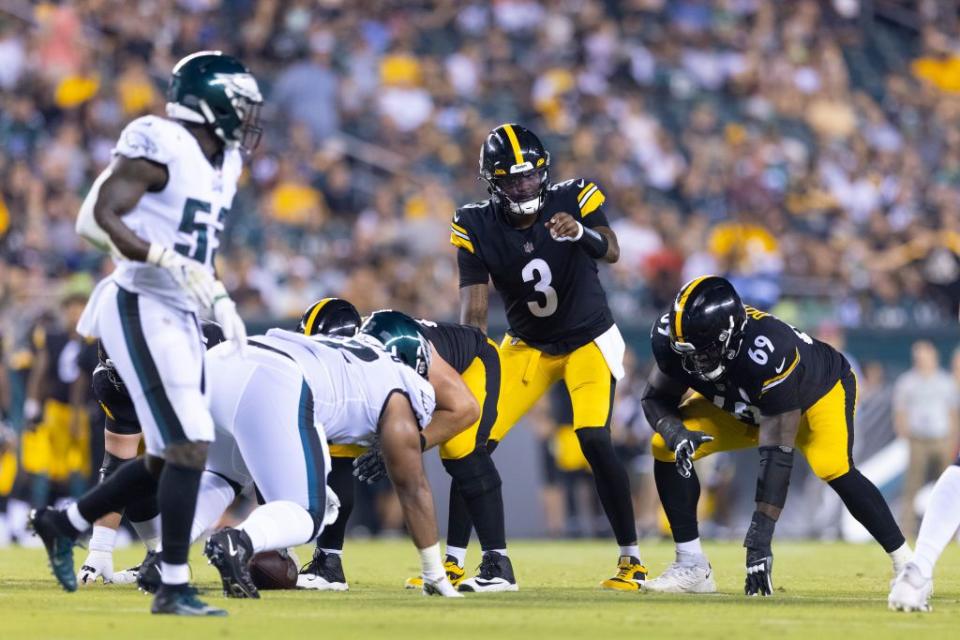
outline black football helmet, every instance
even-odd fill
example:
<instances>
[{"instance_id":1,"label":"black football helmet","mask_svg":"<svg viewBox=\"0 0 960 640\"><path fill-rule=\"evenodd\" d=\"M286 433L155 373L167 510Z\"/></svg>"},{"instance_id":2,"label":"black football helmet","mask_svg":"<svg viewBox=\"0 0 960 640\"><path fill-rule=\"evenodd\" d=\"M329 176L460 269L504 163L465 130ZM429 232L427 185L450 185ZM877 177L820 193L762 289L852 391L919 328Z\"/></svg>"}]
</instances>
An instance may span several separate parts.
<instances>
[{"instance_id":1,"label":"black football helmet","mask_svg":"<svg viewBox=\"0 0 960 640\"><path fill-rule=\"evenodd\" d=\"M537 136L522 126L508 123L499 126L491 131L482 145L480 159L480 177L487 182L489 191L496 205L511 214L521 216L536 215L545 204L549 179L550 156Z\"/></svg>"},{"instance_id":2,"label":"black football helmet","mask_svg":"<svg viewBox=\"0 0 960 640\"><path fill-rule=\"evenodd\" d=\"M166 113L170 118L204 125L229 148L239 148L247 153L257 146L262 133L259 121L259 114L263 99L255 78L240 61L219 51L200 51L187 56L180 60L173 69L167 93Z\"/></svg>"},{"instance_id":3,"label":"black football helmet","mask_svg":"<svg viewBox=\"0 0 960 640\"><path fill-rule=\"evenodd\" d=\"M206 320L201 321L201 331L204 347L208 350L221 343L226 341L222 326L217 322Z\"/></svg>"},{"instance_id":4,"label":"black football helmet","mask_svg":"<svg viewBox=\"0 0 960 640\"><path fill-rule=\"evenodd\" d=\"M319 335L328 335L346 337L351 337L355 336L361 324L361 317L354 304L339 298L324 298L310 305L303 314L297 329L306 336Z\"/></svg>"},{"instance_id":5,"label":"black football helmet","mask_svg":"<svg viewBox=\"0 0 960 640\"><path fill-rule=\"evenodd\" d=\"M730 282L722 277L708 275L694 279L683 286L677 296L669 315L669 333L671 348L681 356L683 368L688 372L706 381L715 381L723 376L728 362L734 359L739 352L747 319L746 312L738 294Z\"/></svg>"},{"instance_id":6,"label":"black football helmet","mask_svg":"<svg viewBox=\"0 0 960 640\"><path fill-rule=\"evenodd\" d=\"M431 359L431 345L421 330L420 324L410 316L394 310L379 310L372 313L363 323L360 329L360 333L373 338L389 353L403 363L412 368L422 377L427 378Z\"/></svg>"}]
</instances>

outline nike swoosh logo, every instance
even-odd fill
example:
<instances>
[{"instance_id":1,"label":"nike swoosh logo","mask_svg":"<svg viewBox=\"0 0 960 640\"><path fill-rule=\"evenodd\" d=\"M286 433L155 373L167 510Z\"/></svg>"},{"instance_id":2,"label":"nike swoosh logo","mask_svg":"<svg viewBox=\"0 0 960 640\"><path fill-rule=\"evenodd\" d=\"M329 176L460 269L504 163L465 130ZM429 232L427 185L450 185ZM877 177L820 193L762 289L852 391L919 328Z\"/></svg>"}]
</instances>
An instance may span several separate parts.
<instances>
[{"instance_id":1,"label":"nike swoosh logo","mask_svg":"<svg viewBox=\"0 0 960 640\"><path fill-rule=\"evenodd\" d=\"M460 216L459 211L455 211L453 218L454 223L458 223L459 222L459 218Z\"/></svg>"},{"instance_id":2,"label":"nike swoosh logo","mask_svg":"<svg viewBox=\"0 0 960 640\"><path fill-rule=\"evenodd\" d=\"M775 370L776 373L781 373L785 365L786 359L786 357L784 357L781 363Z\"/></svg>"},{"instance_id":3,"label":"nike swoosh logo","mask_svg":"<svg viewBox=\"0 0 960 640\"><path fill-rule=\"evenodd\" d=\"M236 556L237 554L237 549L233 546L231 537L227 537L228 545L228 552L230 556Z\"/></svg>"}]
</instances>

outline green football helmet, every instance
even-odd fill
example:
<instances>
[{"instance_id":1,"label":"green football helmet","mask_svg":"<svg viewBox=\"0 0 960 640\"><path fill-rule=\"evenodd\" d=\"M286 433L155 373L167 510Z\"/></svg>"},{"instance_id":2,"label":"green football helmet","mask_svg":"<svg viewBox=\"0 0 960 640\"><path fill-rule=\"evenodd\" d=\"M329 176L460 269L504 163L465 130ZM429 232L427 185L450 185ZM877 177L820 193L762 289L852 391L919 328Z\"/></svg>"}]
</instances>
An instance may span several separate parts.
<instances>
[{"instance_id":1,"label":"green football helmet","mask_svg":"<svg viewBox=\"0 0 960 640\"><path fill-rule=\"evenodd\" d=\"M431 348L429 342L420 330L420 325L411 317L395 310L380 310L372 313L364 322L360 329L360 333L369 336L381 344L384 349L403 363L412 368L422 377L427 378L431 359Z\"/></svg>"},{"instance_id":2,"label":"green football helmet","mask_svg":"<svg viewBox=\"0 0 960 640\"><path fill-rule=\"evenodd\" d=\"M201 51L189 55L180 60L173 69L168 89L166 111L170 118L204 125L230 148L238 148L246 152L252 151L259 142L262 132L259 122L259 112L263 101L257 82L250 72L240 61L219 51Z\"/></svg>"}]
</instances>

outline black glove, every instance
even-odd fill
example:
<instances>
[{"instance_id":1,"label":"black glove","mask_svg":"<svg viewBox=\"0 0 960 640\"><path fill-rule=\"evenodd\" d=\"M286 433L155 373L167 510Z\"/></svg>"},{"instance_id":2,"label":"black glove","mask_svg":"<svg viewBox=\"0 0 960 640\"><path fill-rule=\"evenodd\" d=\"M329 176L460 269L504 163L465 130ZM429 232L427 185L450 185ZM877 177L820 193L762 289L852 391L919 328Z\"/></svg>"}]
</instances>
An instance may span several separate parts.
<instances>
[{"instance_id":1,"label":"black glove","mask_svg":"<svg viewBox=\"0 0 960 640\"><path fill-rule=\"evenodd\" d=\"M379 443L376 443L364 453L355 459L353 463L353 475L359 480L368 484L374 484L386 476L386 470Z\"/></svg>"},{"instance_id":2,"label":"black glove","mask_svg":"<svg viewBox=\"0 0 960 640\"><path fill-rule=\"evenodd\" d=\"M749 596L769 596L773 594L772 573L772 565L773 559L771 544L776 521L763 513L755 511L744 542L747 551L746 560L746 576L744 592Z\"/></svg>"},{"instance_id":3,"label":"black glove","mask_svg":"<svg viewBox=\"0 0 960 640\"><path fill-rule=\"evenodd\" d=\"M658 423L656 429L664 439L668 448L674 452L676 460L677 470L680 475L685 478L691 478L694 454L702 444L712 441L713 437L701 431L689 431L678 417L668 416L661 419Z\"/></svg>"}]
</instances>

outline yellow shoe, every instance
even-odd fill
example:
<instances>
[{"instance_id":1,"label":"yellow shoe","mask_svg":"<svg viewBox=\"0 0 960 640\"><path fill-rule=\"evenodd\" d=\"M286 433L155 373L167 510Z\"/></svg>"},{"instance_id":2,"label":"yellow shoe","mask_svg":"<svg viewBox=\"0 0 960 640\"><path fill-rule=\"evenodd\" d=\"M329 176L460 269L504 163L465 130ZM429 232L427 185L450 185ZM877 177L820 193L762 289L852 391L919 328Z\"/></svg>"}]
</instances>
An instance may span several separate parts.
<instances>
[{"instance_id":1,"label":"yellow shoe","mask_svg":"<svg viewBox=\"0 0 960 640\"><path fill-rule=\"evenodd\" d=\"M451 584L456 587L466 578L464 568L459 565L453 556L447 555L444 564L446 575ZM421 576L408 578L405 582L404 589L421 589L423 585L423 580Z\"/></svg>"},{"instance_id":2,"label":"yellow shoe","mask_svg":"<svg viewBox=\"0 0 960 640\"><path fill-rule=\"evenodd\" d=\"M620 556L618 564L618 571L617 575L601 582L601 587L607 589L625 591L639 591L647 575L647 570L645 566L641 564L638 558L630 556Z\"/></svg>"}]
</instances>

